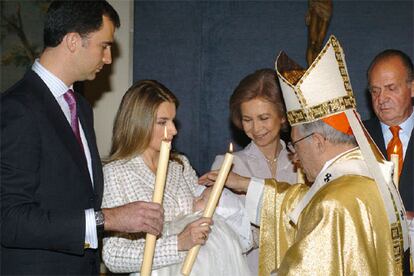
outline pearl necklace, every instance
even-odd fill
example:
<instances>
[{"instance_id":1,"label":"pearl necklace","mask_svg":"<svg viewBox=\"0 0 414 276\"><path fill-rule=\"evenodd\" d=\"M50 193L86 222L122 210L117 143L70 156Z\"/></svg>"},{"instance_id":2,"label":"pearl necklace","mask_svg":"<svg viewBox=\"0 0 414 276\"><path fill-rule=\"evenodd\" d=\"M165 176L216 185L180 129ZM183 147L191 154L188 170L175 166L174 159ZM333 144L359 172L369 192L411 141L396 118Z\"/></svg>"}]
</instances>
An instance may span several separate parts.
<instances>
[{"instance_id":1,"label":"pearl necklace","mask_svg":"<svg viewBox=\"0 0 414 276\"><path fill-rule=\"evenodd\" d=\"M277 163L278 157L276 157L273 159L269 159L265 157L265 159L267 163L269 169L271 173L272 178L275 178L276 174L277 167Z\"/></svg>"},{"instance_id":2,"label":"pearl necklace","mask_svg":"<svg viewBox=\"0 0 414 276\"><path fill-rule=\"evenodd\" d=\"M276 157L272 160L265 157L266 162L269 164L273 164L277 161L278 157Z\"/></svg>"},{"instance_id":3,"label":"pearl necklace","mask_svg":"<svg viewBox=\"0 0 414 276\"><path fill-rule=\"evenodd\" d=\"M279 146L277 146L275 151L276 155L273 159L270 159L265 156L263 152L263 155L264 157L271 173L272 178L274 178L276 177L277 165L277 161L280 154Z\"/></svg>"}]
</instances>

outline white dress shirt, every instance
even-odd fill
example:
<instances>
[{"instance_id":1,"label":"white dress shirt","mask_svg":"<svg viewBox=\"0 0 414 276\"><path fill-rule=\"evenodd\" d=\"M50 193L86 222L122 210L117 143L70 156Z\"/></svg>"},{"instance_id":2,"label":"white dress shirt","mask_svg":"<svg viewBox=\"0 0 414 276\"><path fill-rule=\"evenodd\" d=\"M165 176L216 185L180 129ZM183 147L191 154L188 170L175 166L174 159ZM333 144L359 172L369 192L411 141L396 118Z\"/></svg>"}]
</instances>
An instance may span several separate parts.
<instances>
[{"instance_id":1,"label":"white dress shirt","mask_svg":"<svg viewBox=\"0 0 414 276\"><path fill-rule=\"evenodd\" d=\"M403 158L405 158L406 154L406 152L410 138L414 125L414 112L412 112L410 116L401 124L398 126L400 126L399 137L402 143L403 147ZM390 126L387 125L382 122L381 121L381 125L385 146L386 148L388 144L389 143L393 136L389 128Z\"/></svg>"},{"instance_id":2,"label":"white dress shirt","mask_svg":"<svg viewBox=\"0 0 414 276\"><path fill-rule=\"evenodd\" d=\"M37 58L32 67L32 69L43 81L49 89L54 97L61 108L70 126L71 123L71 116L69 106L65 100L63 95L70 89L73 89L73 86L67 87L65 83L52 73L43 66L42 66ZM85 210L86 229L85 230L85 243L89 244L91 248L98 248L98 243L94 210L93 208ZM81 124L78 119L80 134L86 159L89 173L92 184L93 186L93 176L91 158L90 152L86 138Z\"/></svg>"}]
</instances>

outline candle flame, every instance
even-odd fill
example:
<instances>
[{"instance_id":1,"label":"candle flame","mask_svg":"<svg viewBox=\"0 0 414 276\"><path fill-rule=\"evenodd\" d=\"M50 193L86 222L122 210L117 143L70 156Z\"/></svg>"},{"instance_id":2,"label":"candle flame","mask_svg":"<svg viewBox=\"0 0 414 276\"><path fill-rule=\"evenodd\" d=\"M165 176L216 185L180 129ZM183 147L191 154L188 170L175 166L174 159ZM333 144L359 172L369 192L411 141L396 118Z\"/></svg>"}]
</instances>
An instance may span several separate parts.
<instances>
[{"instance_id":1,"label":"candle flame","mask_svg":"<svg viewBox=\"0 0 414 276\"><path fill-rule=\"evenodd\" d=\"M233 151L233 145L231 142L229 145L229 153L232 153Z\"/></svg>"},{"instance_id":2,"label":"candle flame","mask_svg":"<svg viewBox=\"0 0 414 276\"><path fill-rule=\"evenodd\" d=\"M164 139L167 139L167 128L165 125L164 130Z\"/></svg>"}]
</instances>

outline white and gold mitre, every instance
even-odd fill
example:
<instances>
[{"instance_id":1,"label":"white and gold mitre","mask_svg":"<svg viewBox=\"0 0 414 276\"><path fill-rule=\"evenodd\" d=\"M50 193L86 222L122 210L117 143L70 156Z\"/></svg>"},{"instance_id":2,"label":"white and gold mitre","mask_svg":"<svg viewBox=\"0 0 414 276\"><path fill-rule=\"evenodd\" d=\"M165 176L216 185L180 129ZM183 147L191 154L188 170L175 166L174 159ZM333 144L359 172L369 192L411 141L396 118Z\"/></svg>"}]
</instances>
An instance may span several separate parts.
<instances>
[{"instance_id":1,"label":"white and gold mitre","mask_svg":"<svg viewBox=\"0 0 414 276\"><path fill-rule=\"evenodd\" d=\"M286 106L288 121L293 126L299 124L308 123L319 120L344 111L348 109L354 109L356 104L348 74L343 51L337 39L332 34L325 46L314 61L306 71L302 67L292 60L283 52L279 54L275 65L281 88Z\"/></svg>"}]
</instances>

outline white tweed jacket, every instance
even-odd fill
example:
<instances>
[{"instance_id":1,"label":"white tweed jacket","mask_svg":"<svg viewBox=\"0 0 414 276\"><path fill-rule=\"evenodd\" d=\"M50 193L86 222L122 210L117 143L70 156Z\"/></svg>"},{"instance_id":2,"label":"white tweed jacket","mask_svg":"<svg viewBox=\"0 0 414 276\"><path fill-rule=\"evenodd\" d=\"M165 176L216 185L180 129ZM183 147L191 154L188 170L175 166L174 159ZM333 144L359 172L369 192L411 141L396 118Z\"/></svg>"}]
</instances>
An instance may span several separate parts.
<instances>
[{"instance_id":1,"label":"white tweed jacket","mask_svg":"<svg viewBox=\"0 0 414 276\"><path fill-rule=\"evenodd\" d=\"M113 161L103 167L105 184L102 208L106 208L118 206L135 201L151 201L155 182L155 175L147 166L143 161L142 157L138 156L130 160ZM164 216L165 222L169 222L174 218L192 212L192 207L193 199L196 195L196 188L198 177L185 156L180 155L183 165L170 160L168 169L163 201L163 206L165 211ZM136 272L140 271L142 261L145 242L145 235L113 233L103 239L103 246L102 255L105 265L113 272L125 273L126 272ZM163 235L157 240L153 262L153 269L154 269L181 262L187 253L177 251L177 235Z\"/></svg>"}]
</instances>

